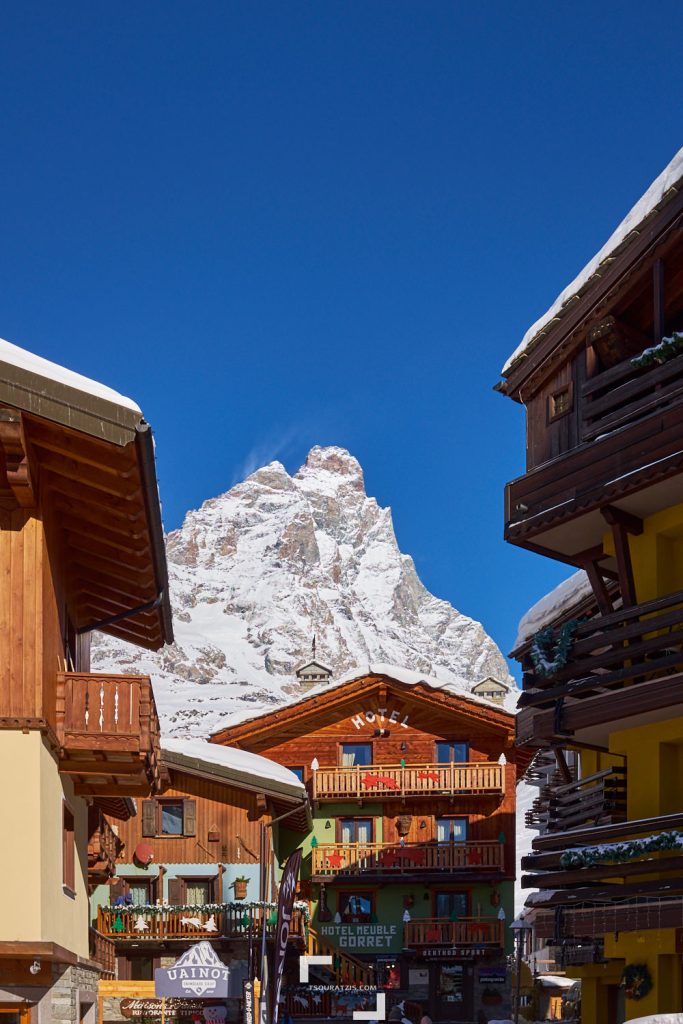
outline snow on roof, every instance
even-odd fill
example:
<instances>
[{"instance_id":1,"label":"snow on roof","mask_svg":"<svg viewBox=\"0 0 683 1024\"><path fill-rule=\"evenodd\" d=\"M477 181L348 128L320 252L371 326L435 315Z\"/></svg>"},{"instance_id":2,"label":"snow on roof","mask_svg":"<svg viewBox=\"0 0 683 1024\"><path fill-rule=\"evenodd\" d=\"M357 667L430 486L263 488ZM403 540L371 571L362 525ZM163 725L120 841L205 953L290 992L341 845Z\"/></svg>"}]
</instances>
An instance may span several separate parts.
<instances>
[{"instance_id":1,"label":"snow on roof","mask_svg":"<svg viewBox=\"0 0 683 1024\"><path fill-rule=\"evenodd\" d=\"M164 736L162 740L162 756L169 753L171 762L174 755L201 762L209 768L223 768L251 778L257 782L263 783L264 779L290 789L293 795L304 797L306 792L304 784L287 768L261 755L237 749L210 743L201 739L178 739Z\"/></svg>"},{"instance_id":2,"label":"snow on roof","mask_svg":"<svg viewBox=\"0 0 683 1024\"><path fill-rule=\"evenodd\" d=\"M0 339L0 366L5 363L44 378L67 386L96 398L105 400L134 412L142 417L142 413L136 403L108 387L26 350L4 339Z\"/></svg>"},{"instance_id":3,"label":"snow on roof","mask_svg":"<svg viewBox=\"0 0 683 1024\"><path fill-rule=\"evenodd\" d=\"M503 367L502 374L506 375L515 362L530 349L539 335L550 327L551 323L561 315L564 307L590 284L592 278L599 272L603 263L614 258L618 249L630 240L632 233L637 232L641 225L660 205L671 189L676 189L683 175L683 149L682 147L629 212L603 246L574 279L560 294L550 308L527 331L521 343L508 359Z\"/></svg>"},{"instance_id":4,"label":"snow on roof","mask_svg":"<svg viewBox=\"0 0 683 1024\"><path fill-rule=\"evenodd\" d=\"M683 1014L679 1013L656 1013L658 1014L644 1016L634 1019L630 1019L629 1024L683 1024Z\"/></svg>"},{"instance_id":5,"label":"snow on roof","mask_svg":"<svg viewBox=\"0 0 683 1024\"><path fill-rule=\"evenodd\" d=\"M320 684L282 705L270 708L265 708L255 714L248 713L243 717L233 716L228 728L259 719L308 701L319 695L328 693L366 675L380 675L387 676L406 685L415 685L422 683L434 689L443 690L465 701L512 715L513 711L490 699L471 692L467 681L463 680L459 683L444 681L419 672L384 663L376 663L366 669L356 668L336 680ZM221 733L225 730L221 728L215 733Z\"/></svg>"},{"instance_id":6,"label":"snow on roof","mask_svg":"<svg viewBox=\"0 0 683 1024\"><path fill-rule=\"evenodd\" d=\"M541 987L564 988L570 988L577 983L577 979L567 977L558 975L538 975L536 980Z\"/></svg>"},{"instance_id":7,"label":"snow on roof","mask_svg":"<svg viewBox=\"0 0 683 1024\"><path fill-rule=\"evenodd\" d=\"M520 621L513 650L517 648L527 641L536 633L547 625L571 610L577 604L591 596L592 590L590 582L584 570L579 570L543 597L527 611Z\"/></svg>"}]
</instances>

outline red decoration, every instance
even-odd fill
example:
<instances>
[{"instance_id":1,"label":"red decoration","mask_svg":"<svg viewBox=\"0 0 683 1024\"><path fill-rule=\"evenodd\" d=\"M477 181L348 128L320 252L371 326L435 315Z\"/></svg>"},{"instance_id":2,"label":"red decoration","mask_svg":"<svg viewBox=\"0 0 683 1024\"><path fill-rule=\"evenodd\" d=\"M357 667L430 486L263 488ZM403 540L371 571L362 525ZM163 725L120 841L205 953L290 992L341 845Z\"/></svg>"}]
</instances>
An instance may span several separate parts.
<instances>
[{"instance_id":1,"label":"red decoration","mask_svg":"<svg viewBox=\"0 0 683 1024\"><path fill-rule=\"evenodd\" d=\"M134 853L134 860L141 865L146 866L154 860L154 851L151 845L145 842L139 842L135 848Z\"/></svg>"},{"instance_id":2,"label":"red decoration","mask_svg":"<svg viewBox=\"0 0 683 1024\"><path fill-rule=\"evenodd\" d=\"M339 851L335 851L327 856L327 862L330 867L340 868L342 864L342 856Z\"/></svg>"},{"instance_id":3,"label":"red decoration","mask_svg":"<svg viewBox=\"0 0 683 1024\"><path fill-rule=\"evenodd\" d=\"M384 867L389 868L407 864L418 865L425 865L426 851L423 849L412 849L408 847L399 847L382 851L381 858L381 862Z\"/></svg>"},{"instance_id":4,"label":"red decoration","mask_svg":"<svg viewBox=\"0 0 683 1024\"><path fill-rule=\"evenodd\" d=\"M475 848L472 848L467 851L467 863L473 865L480 865L482 861L481 853L479 849Z\"/></svg>"},{"instance_id":5,"label":"red decoration","mask_svg":"<svg viewBox=\"0 0 683 1024\"><path fill-rule=\"evenodd\" d=\"M440 930L438 926L431 926L427 929L426 936L426 941L428 942L439 943L441 939L441 934Z\"/></svg>"},{"instance_id":6,"label":"red decoration","mask_svg":"<svg viewBox=\"0 0 683 1024\"><path fill-rule=\"evenodd\" d=\"M430 779L435 783L439 783L439 776L438 772L430 771L421 771L417 773L417 779L422 780Z\"/></svg>"},{"instance_id":7,"label":"red decoration","mask_svg":"<svg viewBox=\"0 0 683 1024\"><path fill-rule=\"evenodd\" d=\"M381 784L385 786L386 788L396 790L400 789L399 783L392 777L376 774L366 773L361 779L361 781L366 788L373 788Z\"/></svg>"}]
</instances>

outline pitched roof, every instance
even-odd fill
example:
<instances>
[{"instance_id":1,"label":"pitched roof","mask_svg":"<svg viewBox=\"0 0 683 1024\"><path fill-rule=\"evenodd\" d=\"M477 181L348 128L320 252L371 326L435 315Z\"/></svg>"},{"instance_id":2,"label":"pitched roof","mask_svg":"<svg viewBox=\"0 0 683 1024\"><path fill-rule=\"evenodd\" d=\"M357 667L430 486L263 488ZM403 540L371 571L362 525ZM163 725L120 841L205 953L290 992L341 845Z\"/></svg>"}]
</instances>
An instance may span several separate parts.
<instances>
[{"instance_id":1,"label":"pitched roof","mask_svg":"<svg viewBox=\"0 0 683 1024\"><path fill-rule=\"evenodd\" d=\"M602 247L573 280L566 286L547 311L528 329L519 345L507 360L501 372L503 376L507 376L519 360L528 354L563 317L576 298L590 290L600 278L616 256L627 249L638 237L647 221L677 194L683 184L683 149L682 147L629 212Z\"/></svg>"}]
</instances>

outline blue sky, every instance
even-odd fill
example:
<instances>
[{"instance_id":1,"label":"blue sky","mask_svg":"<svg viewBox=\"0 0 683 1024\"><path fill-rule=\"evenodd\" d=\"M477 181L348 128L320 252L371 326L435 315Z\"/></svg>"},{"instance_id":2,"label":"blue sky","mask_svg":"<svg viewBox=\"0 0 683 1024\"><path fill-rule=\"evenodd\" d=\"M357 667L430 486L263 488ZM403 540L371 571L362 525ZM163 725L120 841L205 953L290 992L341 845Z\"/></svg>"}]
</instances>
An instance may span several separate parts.
<instances>
[{"instance_id":1,"label":"blue sky","mask_svg":"<svg viewBox=\"0 0 683 1024\"><path fill-rule=\"evenodd\" d=\"M155 429L166 526L177 527L186 509L231 486L247 466L277 457L294 471L313 443L347 446L363 463L369 492L393 508L398 539L431 590L482 621L504 650L510 650L520 612L568 573L565 567L503 545L503 484L523 471L524 411L491 391L502 364L525 330L599 246L680 145L683 9L679 3L460 3L382 0L106 4L90 2L5 4L0 15L1 132L0 193L2 215L0 335L134 396Z\"/></svg>"}]
</instances>

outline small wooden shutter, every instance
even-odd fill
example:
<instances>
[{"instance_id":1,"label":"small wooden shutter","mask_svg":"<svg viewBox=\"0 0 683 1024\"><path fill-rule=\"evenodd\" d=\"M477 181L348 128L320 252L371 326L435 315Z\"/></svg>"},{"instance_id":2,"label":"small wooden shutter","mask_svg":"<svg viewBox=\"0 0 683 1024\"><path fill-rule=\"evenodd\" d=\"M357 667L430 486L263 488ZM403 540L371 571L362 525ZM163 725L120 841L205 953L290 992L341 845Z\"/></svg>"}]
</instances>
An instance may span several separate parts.
<instances>
[{"instance_id":1,"label":"small wooden shutter","mask_svg":"<svg viewBox=\"0 0 683 1024\"><path fill-rule=\"evenodd\" d=\"M184 903L183 890L183 880L180 878L170 878L168 881L168 903L172 905L178 905Z\"/></svg>"},{"instance_id":2,"label":"small wooden shutter","mask_svg":"<svg viewBox=\"0 0 683 1024\"><path fill-rule=\"evenodd\" d=\"M196 836L196 801L191 799L185 799L183 802L183 831L185 836Z\"/></svg>"},{"instance_id":3,"label":"small wooden shutter","mask_svg":"<svg viewBox=\"0 0 683 1024\"><path fill-rule=\"evenodd\" d=\"M142 803L142 834L146 837L152 837L156 836L156 815L157 805L155 800L144 800Z\"/></svg>"}]
</instances>

